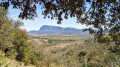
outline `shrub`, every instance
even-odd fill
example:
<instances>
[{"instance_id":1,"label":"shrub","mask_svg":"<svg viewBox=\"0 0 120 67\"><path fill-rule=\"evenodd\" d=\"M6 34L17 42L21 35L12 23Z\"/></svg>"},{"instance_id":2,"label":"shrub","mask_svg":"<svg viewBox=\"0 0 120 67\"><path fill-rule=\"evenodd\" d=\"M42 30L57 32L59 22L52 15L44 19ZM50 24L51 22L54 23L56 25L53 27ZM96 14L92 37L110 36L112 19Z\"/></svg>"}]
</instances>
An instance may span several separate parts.
<instances>
[{"instance_id":1,"label":"shrub","mask_svg":"<svg viewBox=\"0 0 120 67\"><path fill-rule=\"evenodd\" d=\"M84 63L82 67L92 67L91 63Z\"/></svg>"},{"instance_id":2,"label":"shrub","mask_svg":"<svg viewBox=\"0 0 120 67\"><path fill-rule=\"evenodd\" d=\"M92 44L91 43L91 40L87 39L89 40L85 40L85 44L88 45Z\"/></svg>"},{"instance_id":3,"label":"shrub","mask_svg":"<svg viewBox=\"0 0 120 67\"><path fill-rule=\"evenodd\" d=\"M111 36L107 35L105 36L104 36L98 39L98 42L101 43L107 43L108 46L112 40Z\"/></svg>"},{"instance_id":4,"label":"shrub","mask_svg":"<svg viewBox=\"0 0 120 67\"><path fill-rule=\"evenodd\" d=\"M113 53L115 53L119 52L119 49L116 47L111 47L107 50L109 50Z\"/></svg>"},{"instance_id":5,"label":"shrub","mask_svg":"<svg viewBox=\"0 0 120 67\"><path fill-rule=\"evenodd\" d=\"M66 53L66 56L72 56L73 55L73 51L70 51Z\"/></svg>"},{"instance_id":6,"label":"shrub","mask_svg":"<svg viewBox=\"0 0 120 67\"><path fill-rule=\"evenodd\" d=\"M2 67L6 62L5 58L5 54L1 51L0 52L0 67Z\"/></svg>"},{"instance_id":7,"label":"shrub","mask_svg":"<svg viewBox=\"0 0 120 67\"><path fill-rule=\"evenodd\" d=\"M13 48L12 48L6 53L5 54L8 58L15 59L17 54L16 50Z\"/></svg>"},{"instance_id":8,"label":"shrub","mask_svg":"<svg viewBox=\"0 0 120 67\"><path fill-rule=\"evenodd\" d=\"M86 51L83 51L79 53L78 56L81 57L85 56L87 53Z\"/></svg>"},{"instance_id":9,"label":"shrub","mask_svg":"<svg viewBox=\"0 0 120 67\"><path fill-rule=\"evenodd\" d=\"M56 52L57 54L57 50L51 50L51 52L55 54Z\"/></svg>"}]
</instances>

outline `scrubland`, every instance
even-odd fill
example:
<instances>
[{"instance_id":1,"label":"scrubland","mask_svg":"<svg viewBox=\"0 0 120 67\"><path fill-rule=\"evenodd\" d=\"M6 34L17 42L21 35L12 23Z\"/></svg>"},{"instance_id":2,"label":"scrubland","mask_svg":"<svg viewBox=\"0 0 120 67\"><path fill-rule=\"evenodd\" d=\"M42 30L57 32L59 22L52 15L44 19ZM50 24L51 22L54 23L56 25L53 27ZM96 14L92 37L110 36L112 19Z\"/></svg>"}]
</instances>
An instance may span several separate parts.
<instances>
[{"instance_id":1,"label":"scrubland","mask_svg":"<svg viewBox=\"0 0 120 67\"><path fill-rule=\"evenodd\" d=\"M56 35L58 36L50 35L37 36L33 35L35 36L31 36L32 39L35 43L35 50L39 52L40 50L40 53L44 56L41 56L42 60L42 61L39 62L44 63L39 67L45 67L43 66L48 67L119 67L120 65L120 60L119 49L120 49L119 47L115 47L115 44L111 42L109 44L105 43L99 43L96 41L94 39L92 35L89 35L89 38L86 34L86 36L82 35L70 36L69 35L65 36L66 35L62 36Z\"/></svg>"}]
</instances>

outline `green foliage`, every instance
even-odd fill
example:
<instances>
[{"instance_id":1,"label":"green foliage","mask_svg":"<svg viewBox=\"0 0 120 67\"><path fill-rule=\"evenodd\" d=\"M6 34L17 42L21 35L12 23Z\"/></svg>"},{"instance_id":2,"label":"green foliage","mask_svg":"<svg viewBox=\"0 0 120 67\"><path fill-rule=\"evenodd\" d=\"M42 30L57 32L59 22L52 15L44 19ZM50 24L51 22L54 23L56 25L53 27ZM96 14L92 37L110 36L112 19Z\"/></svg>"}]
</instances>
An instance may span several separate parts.
<instances>
[{"instance_id":1,"label":"green foliage","mask_svg":"<svg viewBox=\"0 0 120 67\"><path fill-rule=\"evenodd\" d=\"M83 51L79 53L78 56L81 57L85 56L87 53L86 51Z\"/></svg>"},{"instance_id":2,"label":"green foliage","mask_svg":"<svg viewBox=\"0 0 120 67\"><path fill-rule=\"evenodd\" d=\"M26 65L27 64L30 64L31 63L32 55L32 51L31 47L27 44L22 45L24 46L19 46L18 50L17 48L18 56L17 54L16 59L20 61L24 61Z\"/></svg>"},{"instance_id":3,"label":"green foliage","mask_svg":"<svg viewBox=\"0 0 120 67\"><path fill-rule=\"evenodd\" d=\"M0 52L0 67L2 67L6 62L5 58L5 54L1 51Z\"/></svg>"},{"instance_id":4,"label":"green foliage","mask_svg":"<svg viewBox=\"0 0 120 67\"><path fill-rule=\"evenodd\" d=\"M23 25L23 23L19 21L14 21L7 17L7 11L4 10L4 8L0 8L0 15L1 13L0 18L0 50L4 51L5 52L5 56L10 57L8 58L13 58L17 60L25 62L25 64L29 64L31 63L35 64L35 60L33 60L34 58L34 54L33 49L31 44L32 43L28 41L30 38L26 31L18 28L22 25Z\"/></svg>"},{"instance_id":5,"label":"green foliage","mask_svg":"<svg viewBox=\"0 0 120 67\"><path fill-rule=\"evenodd\" d=\"M17 54L16 49L12 48L10 50L6 52L6 55L8 58L15 59Z\"/></svg>"},{"instance_id":6,"label":"green foliage","mask_svg":"<svg viewBox=\"0 0 120 67\"><path fill-rule=\"evenodd\" d=\"M119 48L110 46L111 47L107 50L109 50L113 53L115 53L119 52Z\"/></svg>"},{"instance_id":7,"label":"green foliage","mask_svg":"<svg viewBox=\"0 0 120 67\"><path fill-rule=\"evenodd\" d=\"M56 53L58 51L56 50L51 50L52 53Z\"/></svg>"},{"instance_id":8,"label":"green foliage","mask_svg":"<svg viewBox=\"0 0 120 67\"><path fill-rule=\"evenodd\" d=\"M87 40L85 40L85 44L87 45L91 45L91 40L89 39Z\"/></svg>"},{"instance_id":9,"label":"green foliage","mask_svg":"<svg viewBox=\"0 0 120 67\"><path fill-rule=\"evenodd\" d=\"M109 48L107 47L109 46L105 45L102 47L106 50Z\"/></svg>"},{"instance_id":10,"label":"green foliage","mask_svg":"<svg viewBox=\"0 0 120 67\"><path fill-rule=\"evenodd\" d=\"M92 67L91 63L84 63L82 67Z\"/></svg>"},{"instance_id":11,"label":"green foliage","mask_svg":"<svg viewBox=\"0 0 120 67\"><path fill-rule=\"evenodd\" d=\"M109 63L113 61L114 63L117 58L117 56L116 56L112 53L109 54L107 54L104 60L104 62L107 64L111 64Z\"/></svg>"},{"instance_id":12,"label":"green foliage","mask_svg":"<svg viewBox=\"0 0 120 67\"><path fill-rule=\"evenodd\" d=\"M29 36L28 36L26 31L24 30L20 30L20 29L15 27L14 31L15 29L14 39L13 43L15 44L15 48L18 54L16 57L17 60L22 61L23 61L27 64L31 63L31 60L32 56L31 58L32 54L32 48L30 44L30 43L27 42L29 38Z\"/></svg>"},{"instance_id":13,"label":"green foliage","mask_svg":"<svg viewBox=\"0 0 120 67\"><path fill-rule=\"evenodd\" d=\"M99 43L106 43L108 46L112 40L112 37L108 35L107 35L105 36L104 36L99 39L98 40Z\"/></svg>"},{"instance_id":14,"label":"green foliage","mask_svg":"<svg viewBox=\"0 0 120 67\"><path fill-rule=\"evenodd\" d=\"M16 61L17 60L11 59L6 57L4 52L2 51L0 51L0 67L21 67L22 66L23 67L24 65L24 63ZM35 67L31 65L30 65L27 67Z\"/></svg>"},{"instance_id":15,"label":"green foliage","mask_svg":"<svg viewBox=\"0 0 120 67\"><path fill-rule=\"evenodd\" d=\"M70 51L66 53L67 58L68 57L73 55L73 51Z\"/></svg>"},{"instance_id":16,"label":"green foliage","mask_svg":"<svg viewBox=\"0 0 120 67\"><path fill-rule=\"evenodd\" d=\"M13 46L12 42L13 40L13 35L12 28L11 28L13 23L11 22L13 21L8 19L10 18L7 18L7 11L3 10L5 9L0 9L0 15L1 13L0 18L0 50L4 50L5 49Z\"/></svg>"},{"instance_id":17,"label":"green foliage","mask_svg":"<svg viewBox=\"0 0 120 67\"><path fill-rule=\"evenodd\" d=\"M117 49L120 55L120 46L118 46Z\"/></svg>"},{"instance_id":18,"label":"green foliage","mask_svg":"<svg viewBox=\"0 0 120 67\"><path fill-rule=\"evenodd\" d=\"M20 67L18 63L12 63L15 61L10 60L5 57L5 53L1 51L0 52L0 67Z\"/></svg>"}]
</instances>

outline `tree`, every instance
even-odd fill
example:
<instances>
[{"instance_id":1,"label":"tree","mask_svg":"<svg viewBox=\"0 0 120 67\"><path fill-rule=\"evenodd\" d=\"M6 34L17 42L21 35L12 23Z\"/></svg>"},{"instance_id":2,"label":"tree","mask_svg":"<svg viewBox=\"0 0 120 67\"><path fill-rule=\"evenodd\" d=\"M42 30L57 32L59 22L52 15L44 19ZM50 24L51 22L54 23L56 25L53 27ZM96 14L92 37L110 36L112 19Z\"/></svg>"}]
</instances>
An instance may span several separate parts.
<instances>
[{"instance_id":1,"label":"tree","mask_svg":"<svg viewBox=\"0 0 120 67\"><path fill-rule=\"evenodd\" d=\"M58 25L64 19L62 18L68 19L69 15L71 17L76 17L77 19L77 23L85 24L89 26L90 25L94 26L84 30L90 30L90 33L95 33L97 38L101 38L106 32L109 33L110 36L112 36L114 42L118 45L120 45L120 14L120 0L4 0L1 2L1 6L3 6L7 9L11 3L13 6L13 8L17 8L21 10L19 17L19 18L26 19L32 19L37 16L36 11L36 4L40 4L41 5L43 10L42 14L45 16L44 18L48 17L49 18L53 19L57 17L58 19ZM95 31L93 28L95 28L99 30L97 31ZM117 34L113 36L112 34ZM61 16L64 15L64 17Z\"/></svg>"},{"instance_id":2,"label":"tree","mask_svg":"<svg viewBox=\"0 0 120 67\"><path fill-rule=\"evenodd\" d=\"M5 9L0 9L0 15L1 13L0 18L0 50L6 50L4 49L9 48L13 46L12 43L13 39L13 35L12 28L11 28L13 23L11 22L13 21L8 19L10 18L7 18L7 11L3 10ZM12 34L9 34L10 33Z\"/></svg>"},{"instance_id":3,"label":"tree","mask_svg":"<svg viewBox=\"0 0 120 67\"><path fill-rule=\"evenodd\" d=\"M29 64L31 63L35 64L36 62L37 61L33 60L35 58L34 55L33 49L31 43L33 42L29 41L29 42L27 41L31 39L30 38L26 31L19 28L22 24L23 26L23 23L19 21L10 20L12 19L8 17L7 14L8 11L1 7L0 8L0 50L4 51L6 56L12 58L16 59L14 58L18 59L17 60L25 62L25 64Z\"/></svg>"}]
</instances>

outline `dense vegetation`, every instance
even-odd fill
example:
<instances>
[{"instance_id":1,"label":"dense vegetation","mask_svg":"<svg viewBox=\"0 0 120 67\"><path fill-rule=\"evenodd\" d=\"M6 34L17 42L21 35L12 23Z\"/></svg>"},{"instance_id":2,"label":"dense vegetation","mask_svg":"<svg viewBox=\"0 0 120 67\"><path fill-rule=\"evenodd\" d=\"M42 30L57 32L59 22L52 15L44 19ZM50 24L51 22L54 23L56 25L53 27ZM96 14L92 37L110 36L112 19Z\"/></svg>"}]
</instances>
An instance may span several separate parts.
<instances>
[{"instance_id":1,"label":"dense vegetation","mask_svg":"<svg viewBox=\"0 0 120 67\"><path fill-rule=\"evenodd\" d=\"M44 35L46 36L32 36L32 39L36 41L39 44L36 46L40 47L37 49L42 50L43 54L47 56L49 63L49 67L120 67L120 54L119 56L120 52L120 47L116 47L115 43L111 42L110 41L108 45L108 40L106 38L110 36L104 36L102 41L102 38L99 44L96 40L96 42L92 39L86 39L88 38L84 36L83 38L80 36L72 36L74 37L66 36L48 36Z\"/></svg>"},{"instance_id":2,"label":"dense vegetation","mask_svg":"<svg viewBox=\"0 0 120 67\"><path fill-rule=\"evenodd\" d=\"M9 58L18 60L19 61L25 62L25 64L31 64L29 63L34 64L36 64L35 60L36 56L35 58L32 45L32 42L29 42L30 38L26 31L18 28L23 24L23 23L19 21L15 21L9 18L8 19L7 12L7 11L3 9L5 8L0 7L0 50L5 53L5 56Z\"/></svg>"}]
</instances>

